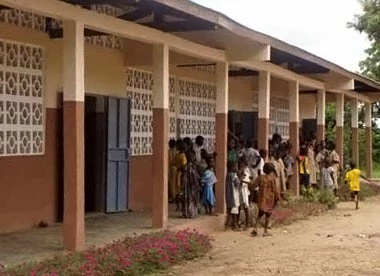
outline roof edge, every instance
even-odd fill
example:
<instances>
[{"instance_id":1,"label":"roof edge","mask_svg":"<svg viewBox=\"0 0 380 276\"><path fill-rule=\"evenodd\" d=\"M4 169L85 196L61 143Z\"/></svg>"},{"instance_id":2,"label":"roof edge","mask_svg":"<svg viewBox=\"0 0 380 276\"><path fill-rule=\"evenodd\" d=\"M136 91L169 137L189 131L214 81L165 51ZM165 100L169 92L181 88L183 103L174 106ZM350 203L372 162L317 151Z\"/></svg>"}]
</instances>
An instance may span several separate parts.
<instances>
[{"instance_id":1,"label":"roof edge","mask_svg":"<svg viewBox=\"0 0 380 276\"><path fill-rule=\"evenodd\" d=\"M152 0L159 3L160 3L202 19L211 22L224 28L238 35L263 44L267 44L274 48L296 56L341 74L349 78L355 79L375 88L380 90L380 83L374 80L357 73L352 72L336 64L298 47L266 34L254 30L217 11L188 0Z\"/></svg>"}]
</instances>

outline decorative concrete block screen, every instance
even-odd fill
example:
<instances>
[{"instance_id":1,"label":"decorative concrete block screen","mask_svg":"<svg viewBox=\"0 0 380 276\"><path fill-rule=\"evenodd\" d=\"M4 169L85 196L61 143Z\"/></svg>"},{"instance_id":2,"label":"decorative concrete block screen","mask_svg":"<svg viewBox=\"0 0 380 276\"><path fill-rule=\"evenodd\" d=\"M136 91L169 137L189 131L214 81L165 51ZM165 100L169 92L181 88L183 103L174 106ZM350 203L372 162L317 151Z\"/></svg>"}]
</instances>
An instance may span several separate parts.
<instances>
[{"instance_id":1,"label":"decorative concrete block screen","mask_svg":"<svg viewBox=\"0 0 380 276\"><path fill-rule=\"evenodd\" d=\"M210 152L214 151L215 143L215 126L216 92L215 84L199 82L187 79L179 79L179 115L178 117L181 137L189 137L194 139L198 135L202 135L205 139L205 148Z\"/></svg>"},{"instance_id":2,"label":"decorative concrete block screen","mask_svg":"<svg viewBox=\"0 0 380 276\"><path fill-rule=\"evenodd\" d=\"M271 136L275 133L277 133L281 135L283 139L289 139L289 100L285 98L277 97L273 96L270 100L270 136Z\"/></svg>"},{"instance_id":3,"label":"decorative concrete block screen","mask_svg":"<svg viewBox=\"0 0 380 276\"><path fill-rule=\"evenodd\" d=\"M289 139L289 100L281 97L271 96L270 101L270 123L269 132L270 138L275 132L281 135L283 139ZM258 93L256 90L253 97L253 107L257 112L258 104Z\"/></svg>"},{"instance_id":4,"label":"decorative concrete block screen","mask_svg":"<svg viewBox=\"0 0 380 276\"><path fill-rule=\"evenodd\" d=\"M152 94L153 82L152 73L146 71L129 68L127 70L127 96L131 98L132 105L131 116L131 141L132 155L148 155L152 154L152 142L153 138L152 133L152 122L153 118L152 109Z\"/></svg>"},{"instance_id":5,"label":"decorative concrete block screen","mask_svg":"<svg viewBox=\"0 0 380 276\"><path fill-rule=\"evenodd\" d=\"M39 155L44 153L44 122L43 91L44 85L43 76L44 52L43 48L37 46L9 41L0 39L0 156L29 155Z\"/></svg>"},{"instance_id":6,"label":"decorative concrete block screen","mask_svg":"<svg viewBox=\"0 0 380 276\"><path fill-rule=\"evenodd\" d=\"M95 36L85 37L85 41L90 44L107 48L116 49L122 49L123 47L123 39L119 37L112 35L103 35L99 36ZM99 13L106 14L110 16L117 17L125 13L124 12L124 11L115 7L108 5L91 5L90 9L95 11Z\"/></svg>"},{"instance_id":7,"label":"decorative concrete block screen","mask_svg":"<svg viewBox=\"0 0 380 276\"><path fill-rule=\"evenodd\" d=\"M53 28L63 28L63 23L59 20L52 20L48 23L45 17L28 12L16 9L2 9L0 12L0 22L3 22L17 26L32 29L41 32L45 32L47 28L47 24ZM111 35L102 35L100 36L95 36L85 37L85 42L97 46L114 49L123 49L123 39L119 37ZM115 17L119 16L125 12L123 10L109 5L91 5L90 9L99 13L106 14Z\"/></svg>"},{"instance_id":8,"label":"decorative concrete block screen","mask_svg":"<svg viewBox=\"0 0 380 276\"><path fill-rule=\"evenodd\" d=\"M177 138L177 136L194 138L198 135L203 135L206 140L206 148L210 151L214 151L215 135L215 110L216 90L215 85L211 84L201 83L193 80L179 79L172 76L169 80L170 93L169 98L169 135L168 140L171 138ZM132 155L136 156L143 155L151 155L153 138L152 129L152 124L153 116L152 112L153 88L153 78L151 72L139 69L131 68L127 68L127 96L132 99L131 121L131 137Z\"/></svg>"},{"instance_id":9,"label":"decorative concrete block screen","mask_svg":"<svg viewBox=\"0 0 380 276\"><path fill-rule=\"evenodd\" d=\"M3 22L17 26L31 29L42 32L45 32L46 28L46 22L45 17L28 12L20 11L22 10L12 9L3 9L1 10L0 11L0 22Z\"/></svg>"}]
</instances>

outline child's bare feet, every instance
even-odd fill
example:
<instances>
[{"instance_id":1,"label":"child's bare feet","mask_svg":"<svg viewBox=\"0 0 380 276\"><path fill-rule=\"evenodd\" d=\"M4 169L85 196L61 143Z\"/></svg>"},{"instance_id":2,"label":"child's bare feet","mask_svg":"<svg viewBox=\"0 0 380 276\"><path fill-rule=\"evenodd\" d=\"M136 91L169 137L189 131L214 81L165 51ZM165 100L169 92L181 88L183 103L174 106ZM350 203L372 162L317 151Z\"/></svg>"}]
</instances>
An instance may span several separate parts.
<instances>
[{"instance_id":1,"label":"child's bare feet","mask_svg":"<svg viewBox=\"0 0 380 276\"><path fill-rule=\"evenodd\" d=\"M270 233L266 232L267 233L263 233L263 237L265 237L274 236Z\"/></svg>"},{"instance_id":2,"label":"child's bare feet","mask_svg":"<svg viewBox=\"0 0 380 276\"><path fill-rule=\"evenodd\" d=\"M256 229L253 229L251 233L251 235L255 237L255 236L259 235L258 234Z\"/></svg>"}]
</instances>

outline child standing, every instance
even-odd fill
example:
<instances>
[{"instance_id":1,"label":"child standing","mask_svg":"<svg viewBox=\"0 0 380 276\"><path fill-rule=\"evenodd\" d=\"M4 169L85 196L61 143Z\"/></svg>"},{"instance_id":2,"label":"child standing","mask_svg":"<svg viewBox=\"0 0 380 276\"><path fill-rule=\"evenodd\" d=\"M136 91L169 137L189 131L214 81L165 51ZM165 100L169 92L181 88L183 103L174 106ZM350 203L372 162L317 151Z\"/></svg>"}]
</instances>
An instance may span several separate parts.
<instances>
[{"instance_id":1,"label":"child standing","mask_svg":"<svg viewBox=\"0 0 380 276\"><path fill-rule=\"evenodd\" d=\"M183 171L182 178L182 196L181 200L182 204L182 214L183 218L191 218L198 212L199 212L198 208L199 198L200 193L199 180L199 175L195 163L195 153L193 150L189 150L186 155L187 163Z\"/></svg>"},{"instance_id":2,"label":"child standing","mask_svg":"<svg viewBox=\"0 0 380 276\"><path fill-rule=\"evenodd\" d=\"M322 143L319 143L316 147L316 157L315 159L317 171L317 182L319 187L322 188L323 186L322 175L322 171L325 166L324 162L326 157L325 154Z\"/></svg>"},{"instance_id":3,"label":"child standing","mask_svg":"<svg viewBox=\"0 0 380 276\"><path fill-rule=\"evenodd\" d=\"M213 168L213 161L211 158L207 158L209 159L206 159L207 164L207 168L206 169L203 173L201 180L202 186L203 184L202 201L207 215L212 215L216 201L213 188L217 181Z\"/></svg>"},{"instance_id":4,"label":"child standing","mask_svg":"<svg viewBox=\"0 0 380 276\"><path fill-rule=\"evenodd\" d=\"M229 142L228 140L228 145L227 160L229 161L236 162L237 164L238 158L238 154L236 148L236 143L234 139L232 138L230 138Z\"/></svg>"},{"instance_id":5,"label":"child standing","mask_svg":"<svg viewBox=\"0 0 380 276\"><path fill-rule=\"evenodd\" d=\"M324 161L324 165L322 169L321 170L321 184L323 188L333 190L334 185L334 181L335 175L334 176L335 171L329 158L326 158Z\"/></svg>"},{"instance_id":6,"label":"child standing","mask_svg":"<svg viewBox=\"0 0 380 276\"><path fill-rule=\"evenodd\" d=\"M238 173L238 167L237 162L232 161L228 161L227 168L228 168L228 172L226 180L226 194L227 216L226 227L232 226L232 229L236 231L239 229L238 226L240 199L240 188L241 184Z\"/></svg>"},{"instance_id":7,"label":"child standing","mask_svg":"<svg viewBox=\"0 0 380 276\"><path fill-rule=\"evenodd\" d=\"M174 139L170 139L169 142L169 148L168 157L169 169L168 173L169 173L168 177L169 185L168 184L169 192L169 202L174 202L176 195L176 184L177 170L175 162L176 156L177 155L176 142Z\"/></svg>"},{"instance_id":8,"label":"child standing","mask_svg":"<svg viewBox=\"0 0 380 276\"><path fill-rule=\"evenodd\" d=\"M304 188L309 189L310 185L310 175L308 169L308 156L307 158L308 151L306 146L302 146L300 150L300 154L298 157L299 167L300 181L300 185L306 187Z\"/></svg>"},{"instance_id":9,"label":"child standing","mask_svg":"<svg viewBox=\"0 0 380 276\"><path fill-rule=\"evenodd\" d=\"M330 155L329 155L331 159L332 165L334 169L334 192L336 195L336 192L339 187L340 172L341 168L340 157L338 153L336 151L336 145L334 142L330 141L329 144Z\"/></svg>"},{"instance_id":10,"label":"child standing","mask_svg":"<svg viewBox=\"0 0 380 276\"><path fill-rule=\"evenodd\" d=\"M276 185L276 177L277 177L275 168L272 163L266 163L264 166L264 171L265 175L260 175L251 185L250 190L255 189L257 187L259 188L258 203L259 212L253 229L251 234L256 237L258 233L257 230L257 226L261 218L265 216L264 232L263 236L268 236L272 235L268 233L269 221L271 214L279 199L278 191Z\"/></svg>"},{"instance_id":11,"label":"child standing","mask_svg":"<svg viewBox=\"0 0 380 276\"><path fill-rule=\"evenodd\" d=\"M360 177L370 182L372 182L370 180L365 177L361 175L361 171L360 170L356 168L356 164L352 162L350 164L350 170L346 173L346 177L345 177L350 189L352 199L356 202L355 203L356 209L359 209L359 200L360 184L360 180L359 182Z\"/></svg>"},{"instance_id":12,"label":"child standing","mask_svg":"<svg viewBox=\"0 0 380 276\"><path fill-rule=\"evenodd\" d=\"M270 159L270 162L274 165L276 172L277 177L276 178L276 186L281 196L285 195L286 189L285 169L284 163L280 157L279 149L273 149L273 151L272 155Z\"/></svg>"},{"instance_id":13,"label":"child standing","mask_svg":"<svg viewBox=\"0 0 380 276\"><path fill-rule=\"evenodd\" d=\"M248 166L247 162L244 158L240 158L239 163L239 171L241 179L240 178L241 184L240 189L241 199L241 203L239 212L239 216L240 218L241 209L245 210L244 211L245 217L245 225L244 230L247 230L249 226L250 219L249 212L249 199L250 195L249 186L251 183L253 179L252 178L251 172Z\"/></svg>"},{"instance_id":14,"label":"child standing","mask_svg":"<svg viewBox=\"0 0 380 276\"><path fill-rule=\"evenodd\" d=\"M293 177L294 160L290 153L292 147L288 142L285 146L285 150L283 160L285 166L286 178L286 187L288 190L291 182L292 175Z\"/></svg>"},{"instance_id":15,"label":"child standing","mask_svg":"<svg viewBox=\"0 0 380 276\"><path fill-rule=\"evenodd\" d=\"M177 172L175 196L176 206L176 211L180 211L181 209L181 199L182 179L183 173L187 163L187 160L185 152L185 146L184 142L180 139L179 139L176 144L177 150L177 154L175 158L175 165Z\"/></svg>"},{"instance_id":16,"label":"child standing","mask_svg":"<svg viewBox=\"0 0 380 276\"><path fill-rule=\"evenodd\" d=\"M311 187L316 188L317 188L317 169L315 159L315 140L313 140L309 142L307 147L308 147L307 155L308 159L308 169L310 177L310 181Z\"/></svg>"},{"instance_id":17,"label":"child standing","mask_svg":"<svg viewBox=\"0 0 380 276\"><path fill-rule=\"evenodd\" d=\"M265 149L260 149L259 153L260 157L260 161L258 166L257 167L258 175L260 175L264 174L263 170L265 162L267 161L268 153L269 152Z\"/></svg>"}]
</instances>

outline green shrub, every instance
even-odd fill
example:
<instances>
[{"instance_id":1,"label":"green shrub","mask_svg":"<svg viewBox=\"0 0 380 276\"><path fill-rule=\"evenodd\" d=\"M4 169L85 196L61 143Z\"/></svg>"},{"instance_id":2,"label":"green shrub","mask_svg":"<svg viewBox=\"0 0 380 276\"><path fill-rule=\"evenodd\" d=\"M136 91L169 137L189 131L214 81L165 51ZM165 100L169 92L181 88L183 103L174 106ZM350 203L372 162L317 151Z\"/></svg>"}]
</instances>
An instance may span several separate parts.
<instances>
[{"instance_id":1,"label":"green shrub","mask_svg":"<svg viewBox=\"0 0 380 276\"><path fill-rule=\"evenodd\" d=\"M320 203L325 205L330 209L334 209L336 206L338 201L334 194L332 190L328 189L314 190L316 189L311 188L309 189L303 189L303 196L304 194L303 200L307 202L316 203Z\"/></svg>"},{"instance_id":2,"label":"green shrub","mask_svg":"<svg viewBox=\"0 0 380 276\"><path fill-rule=\"evenodd\" d=\"M336 208L338 202L338 198L334 195L333 191L329 189L324 189L317 191L318 193L318 202L322 204L325 204L329 209L333 209Z\"/></svg>"}]
</instances>

